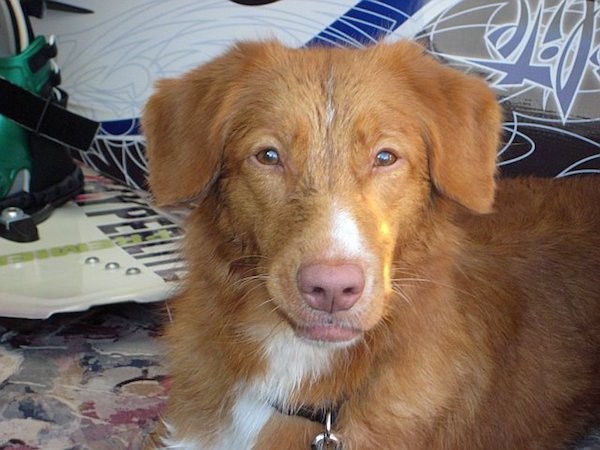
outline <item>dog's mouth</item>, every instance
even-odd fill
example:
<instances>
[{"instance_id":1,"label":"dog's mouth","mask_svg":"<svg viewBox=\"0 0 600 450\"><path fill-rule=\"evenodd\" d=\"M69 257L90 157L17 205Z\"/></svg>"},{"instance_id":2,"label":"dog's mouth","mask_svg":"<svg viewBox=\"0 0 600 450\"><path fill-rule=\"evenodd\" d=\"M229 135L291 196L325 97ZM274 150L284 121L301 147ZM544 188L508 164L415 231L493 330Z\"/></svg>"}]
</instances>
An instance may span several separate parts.
<instances>
[{"instance_id":1,"label":"dog's mouth","mask_svg":"<svg viewBox=\"0 0 600 450\"><path fill-rule=\"evenodd\" d=\"M350 344L362 335L362 331L355 328L333 324L320 324L308 324L297 327L295 329L296 334L300 337L311 341L335 343L345 343Z\"/></svg>"}]
</instances>

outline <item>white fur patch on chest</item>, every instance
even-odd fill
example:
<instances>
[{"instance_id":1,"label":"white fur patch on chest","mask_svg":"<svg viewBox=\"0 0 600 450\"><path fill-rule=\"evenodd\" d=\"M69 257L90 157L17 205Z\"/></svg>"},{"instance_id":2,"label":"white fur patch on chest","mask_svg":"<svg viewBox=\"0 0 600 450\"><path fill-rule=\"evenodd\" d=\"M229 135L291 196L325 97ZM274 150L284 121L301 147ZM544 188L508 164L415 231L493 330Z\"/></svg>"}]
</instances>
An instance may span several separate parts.
<instances>
[{"instance_id":1,"label":"white fur patch on chest","mask_svg":"<svg viewBox=\"0 0 600 450\"><path fill-rule=\"evenodd\" d=\"M251 390L245 390L240 392L236 399L234 406L231 412L231 422L226 423L223 429L219 431L217 439L211 442L207 442L200 439L191 439L187 438L177 439L178 430L169 424L165 424L169 435L162 439L162 445L161 450L173 449L188 450L236 450L253 448L260 431L274 412L273 408L261 399Z\"/></svg>"},{"instance_id":2,"label":"white fur patch on chest","mask_svg":"<svg viewBox=\"0 0 600 450\"><path fill-rule=\"evenodd\" d=\"M221 433L221 437L218 441L212 448L216 450L225 450L250 449L254 447L259 433L274 412L273 408L261 399L253 389L241 388L231 412L232 418L231 424Z\"/></svg>"},{"instance_id":3,"label":"white fur patch on chest","mask_svg":"<svg viewBox=\"0 0 600 450\"><path fill-rule=\"evenodd\" d=\"M290 394L304 382L315 381L330 370L334 348L306 342L296 337L291 329L287 327L285 329L275 332L269 329L254 328L247 334L258 342L262 342L262 350L268 367L264 374L248 383L241 383L237 386L235 398L231 413L231 421L226 423L218 435L218 439L211 444L199 442L182 441L178 442L172 439L165 439L166 448L205 450L228 450L253 449L260 432L270 418L277 413L274 404L284 409L288 407ZM176 430L171 430L171 435L176 436Z\"/></svg>"},{"instance_id":4,"label":"white fur patch on chest","mask_svg":"<svg viewBox=\"0 0 600 450\"><path fill-rule=\"evenodd\" d=\"M258 379L255 387L262 397L271 404L277 404L285 408L290 395L303 382L313 382L330 370L333 355L335 350L330 346L305 341L296 337L291 328L288 327L263 339L263 353L267 362L267 370L264 378Z\"/></svg>"},{"instance_id":5,"label":"white fur patch on chest","mask_svg":"<svg viewBox=\"0 0 600 450\"><path fill-rule=\"evenodd\" d=\"M223 442L218 449L243 448L252 449L260 432L266 423L276 411L274 405L284 408L288 407L291 393L306 381L314 381L330 369L333 349L309 343L297 338L291 329L286 327L285 329L274 333L267 330L252 330L253 337L261 336L259 342L263 342L262 349L267 365L267 369L264 375L244 385L239 386L239 392L232 411L233 421L230 428L222 435L230 437L230 442Z\"/></svg>"}]
</instances>

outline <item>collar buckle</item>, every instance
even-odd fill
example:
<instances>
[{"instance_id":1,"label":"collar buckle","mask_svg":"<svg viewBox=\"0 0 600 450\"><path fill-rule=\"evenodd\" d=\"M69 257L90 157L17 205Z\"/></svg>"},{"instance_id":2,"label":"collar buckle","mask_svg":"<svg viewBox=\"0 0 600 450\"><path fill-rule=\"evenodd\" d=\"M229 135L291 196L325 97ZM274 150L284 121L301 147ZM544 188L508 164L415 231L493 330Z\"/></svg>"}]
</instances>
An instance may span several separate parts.
<instances>
[{"instance_id":1,"label":"collar buckle","mask_svg":"<svg viewBox=\"0 0 600 450\"><path fill-rule=\"evenodd\" d=\"M325 430L317 435L313 440L311 446L311 450L342 450L343 446L340 440L332 431L332 414L331 410L327 410L325 418Z\"/></svg>"}]
</instances>

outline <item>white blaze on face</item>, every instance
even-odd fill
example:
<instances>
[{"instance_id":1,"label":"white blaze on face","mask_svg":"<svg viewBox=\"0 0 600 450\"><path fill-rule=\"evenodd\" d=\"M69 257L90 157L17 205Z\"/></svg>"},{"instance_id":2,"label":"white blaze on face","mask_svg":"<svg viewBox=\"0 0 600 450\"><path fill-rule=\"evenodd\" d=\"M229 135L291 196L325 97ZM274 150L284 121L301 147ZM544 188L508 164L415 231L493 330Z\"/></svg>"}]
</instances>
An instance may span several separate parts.
<instances>
[{"instance_id":1,"label":"white blaze on face","mask_svg":"<svg viewBox=\"0 0 600 450\"><path fill-rule=\"evenodd\" d=\"M362 297L369 300L374 288L375 276L374 270L379 266L377 255L372 252L363 234L355 217L349 210L342 208L335 202L333 202L329 225L329 243L325 255L326 259L334 261L339 260L343 261L353 260L363 268L365 277L365 284ZM354 309L357 313L368 307L369 301L362 301Z\"/></svg>"},{"instance_id":2,"label":"white blaze on face","mask_svg":"<svg viewBox=\"0 0 600 450\"><path fill-rule=\"evenodd\" d=\"M330 227L330 234L332 243L331 256L354 257L361 257L366 251L363 239L357 223L351 213L338 207L334 203Z\"/></svg>"},{"instance_id":3,"label":"white blaze on face","mask_svg":"<svg viewBox=\"0 0 600 450\"><path fill-rule=\"evenodd\" d=\"M334 77L331 71L326 82L326 91L325 96L326 100L325 111L325 128L329 130L332 126L336 116L336 110L333 99L334 89Z\"/></svg>"}]
</instances>

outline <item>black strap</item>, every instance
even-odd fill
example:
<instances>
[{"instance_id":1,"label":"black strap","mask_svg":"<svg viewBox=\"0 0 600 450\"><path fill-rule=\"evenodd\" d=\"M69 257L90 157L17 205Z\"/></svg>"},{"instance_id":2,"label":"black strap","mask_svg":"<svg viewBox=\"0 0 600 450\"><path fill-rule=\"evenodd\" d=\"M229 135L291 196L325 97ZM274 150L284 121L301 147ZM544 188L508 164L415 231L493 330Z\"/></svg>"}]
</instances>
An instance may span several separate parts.
<instances>
[{"instance_id":1,"label":"black strap","mask_svg":"<svg viewBox=\"0 0 600 450\"><path fill-rule=\"evenodd\" d=\"M99 123L69 111L55 102L36 95L10 82L4 78L0 77L0 114L5 116L27 129L35 133L73 148L85 151L89 149L98 130Z\"/></svg>"},{"instance_id":2,"label":"black strap","mask_svg":"<svg viewBox=\"0 0 600 450\"><path fill-rule=\"evenodd\" d=\"M46 8L50 10L60 11L73 13L88 14L93 13L93 11L88 9L52 0L21 0L21 5L26 15L35 17L40 19L44 16Z\"/></svg>"},{"instance_id":3,"label":"black strap","mask_svg":"<svg viewBox=\"0 0 600 450\"><path fill-rule=\"evenodd\" d=\"M45 66L49 60L57 56L57 48L54 42L50 43L45 43L39 50L39 51L32 55L28 60L29 67L32 72L35 73Z\"/></svg>"},{"instance_id":4,"label":"black strap","mask_svg":"<svg viewBox=\"0 0 600 450\"><path fill-rule=\"evenodd\" d=\"M272 405L279 412L286 415L297 416L307 419L325 426L326 424L327 413L331 412L331 426L335 424L339 411L339 405L321 408L314 408L303 406L294 410L285 410L279 405Z\"/></svg>"}]
</instances>

